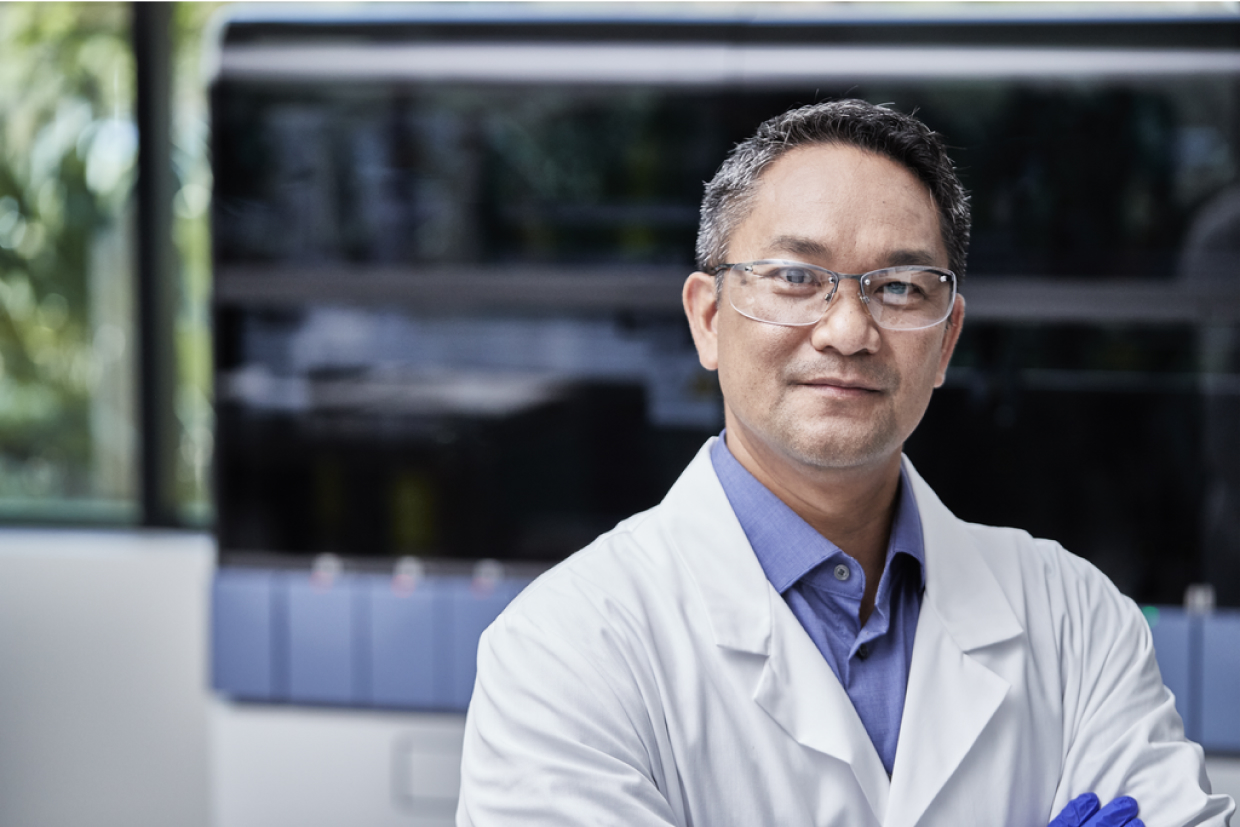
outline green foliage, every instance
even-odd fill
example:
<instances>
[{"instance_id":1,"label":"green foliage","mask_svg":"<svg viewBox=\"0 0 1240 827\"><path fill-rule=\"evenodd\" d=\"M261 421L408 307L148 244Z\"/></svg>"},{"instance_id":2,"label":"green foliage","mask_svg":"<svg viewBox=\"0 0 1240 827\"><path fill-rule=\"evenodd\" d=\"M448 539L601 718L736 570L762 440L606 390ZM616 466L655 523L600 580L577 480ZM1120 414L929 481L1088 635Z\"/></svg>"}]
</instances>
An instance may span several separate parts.
<instances>
[{"instance_id":1,"label":"green foliage","mask_svg":"<svg viewBox=\"0 0 1240 827\"><path fill-rule=\"evenodd\" d=\"M0 497L87 496L92 488L91 400L101 376L91 315L91 267L101 233L118 233L132 184L137 144L132 115L134 68L128 37L128 8L120 3L13 3L0 6ZM113 336L103 347L111 357L119 345ZM96 273L96 277L128 279L128 273Z\"/></svg>"}]
</instances>

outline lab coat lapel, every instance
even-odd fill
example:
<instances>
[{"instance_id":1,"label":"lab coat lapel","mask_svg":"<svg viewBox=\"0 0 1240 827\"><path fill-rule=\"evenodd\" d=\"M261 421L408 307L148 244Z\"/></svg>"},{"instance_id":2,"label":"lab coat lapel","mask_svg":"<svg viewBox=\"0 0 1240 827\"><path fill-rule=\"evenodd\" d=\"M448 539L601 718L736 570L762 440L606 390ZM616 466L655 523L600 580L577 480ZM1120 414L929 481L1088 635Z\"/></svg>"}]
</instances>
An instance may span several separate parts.
<instances>
[{"instance_id":1,"label":"lab coat lapel","mask_svg":"<svg viewBox=\"0 0 1240 827\"><path fill-rule=\"evenodd\" d=\"M882 822L887 803L889 779L877 753L846 692L791 610L768 582L714 472L709 453L713 439L707 443L668 494L661 512L665 514L672 544L688 568L701 593L717 643L721 647L767 657L753 690L753 698L787 734L801 744L850 765L878 821Z\"/></svg>"},{"instance_id":2,"label":"lab coat lapel","mask_svg":"<svg viewBox=\"0 0 1240 827\"><path fill-rule=\"evenodd\" d=\"M773 618L770 654L753 699L791 736L805 746L849 764L877 820L883 822L887 807L890 782L876 750L850 699L828 664L789 608L772 588L769 593L779 602L771 607Z\"/></svg>"},{"instance_id":3,"label":"lab coat lapel","mask_svg":"<svg viewBox=\"0 0 1240 827\"><path fill-rule=\"evenodd\" d=\"M923 526L926 562L926 587L916 633L885 827L914 827L973 747L1011 688L1008 682L985 666L974 652L1024 634L1020 624L965 525L951 514L906 460Z\"/></svg>"},{"instance_id":4,"label":"lab coat lapel","mask_svg":"<svg viewBox=\"0 0 1240 827\"><path fill-rule=\"evenodd\" d=\"M716 438L711 438L703 447L668 493L660 510L672 546L688 568L706 608L716 644L729 649L767 656L770 650L771 620L769 594L772 590L716 475L710 457L710 449Z\"/></svg>"}]
</instances>

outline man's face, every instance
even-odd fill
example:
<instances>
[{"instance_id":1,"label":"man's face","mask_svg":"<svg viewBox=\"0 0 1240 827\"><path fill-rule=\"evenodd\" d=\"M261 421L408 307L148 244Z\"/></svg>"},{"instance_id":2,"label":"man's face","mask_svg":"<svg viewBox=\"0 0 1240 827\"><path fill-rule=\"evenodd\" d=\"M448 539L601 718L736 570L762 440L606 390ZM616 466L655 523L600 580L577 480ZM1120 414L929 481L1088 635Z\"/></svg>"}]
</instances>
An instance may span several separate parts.
<instances>
[{"instance_id":1,"label":"man's face","mask_svg":"<svg viewBox=\"0 0 1240 827\"><path fill-rule=\"evenodd\" d=\"M744 452L820 468L855 468L891 462L925 413L933 388L941 384L963 320L963 299L957 298L950 322L917 331L879 329L861 300L857 280L843 280L825 316L812 327L782 327L745 318L731 306L728 292L736 287L728 275L716 305L712 277L696 272L685 285L685 303L702 365L719 371L730 444L739 439ZM903 263L946 267L948 262L933 198L911 172L889 159L847 145L818 145L794 149L770 166L760 180L751 212L730 238L729 262L790 258L851 275Z\"/></svg>"}]
</instances>

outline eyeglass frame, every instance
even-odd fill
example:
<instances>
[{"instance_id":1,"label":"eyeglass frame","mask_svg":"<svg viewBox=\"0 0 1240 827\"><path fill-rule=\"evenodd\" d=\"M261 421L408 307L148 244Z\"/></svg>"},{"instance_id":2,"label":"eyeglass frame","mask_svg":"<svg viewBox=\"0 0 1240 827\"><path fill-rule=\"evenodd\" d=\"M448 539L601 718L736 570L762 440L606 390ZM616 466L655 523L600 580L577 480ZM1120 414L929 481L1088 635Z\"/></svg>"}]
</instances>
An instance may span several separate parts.
<instances>
[{"instance_id":1,"label":"eyeglass frame","mask_svg":"<svg viewBox=\"0 0 1240 827\"><path fill-rule=\"evenodd\" d=\"M717 277L721 272L734 270L735 268L765 264L794 265L829 274L837 279L823 300L824 306L822 313L810 322L779 322L758 318L743 311L729 298L729 304L744 317L762 323L788 327L807 327L818 324L830 309L830 304L843 280L857 280L859 288L859 295L874 323L885 330L910 331L924 330L937 326L950 318L959 290L959 277L949 269L934 266L910 264L879 268L859 274L844 274L820 266L794 260L776 259L762 259L753 261L720 264L711 269L710 275ZM927 271L951 277L952 293L944 315L935 322L917 327L890 327L883 324L875 317L870 305L870 297L866 292L864 279L874 274L892 271Z\"/></svg>"}]
</instances>

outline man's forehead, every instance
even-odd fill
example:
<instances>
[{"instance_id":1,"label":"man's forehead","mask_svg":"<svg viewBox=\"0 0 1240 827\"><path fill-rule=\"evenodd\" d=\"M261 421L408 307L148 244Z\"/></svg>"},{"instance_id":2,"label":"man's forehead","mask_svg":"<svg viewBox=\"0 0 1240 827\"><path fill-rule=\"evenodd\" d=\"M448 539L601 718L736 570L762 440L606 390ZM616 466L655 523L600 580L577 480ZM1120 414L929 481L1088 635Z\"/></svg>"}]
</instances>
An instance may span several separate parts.
<instances>
[{"instance_id":1,"label":"man's forehead","mask_svg":"<svg viewBox=\"0 0 1240 827\"><path fill-rule=\"evenodd\" d=\"M865 236L878 243L879 250L867 244L885 267L911 263L943 267L947 256L939 212L930 189L908 167L880 153L843 143L823 143L797 147L787 152L768 167L757 181L752 202L730 239L745 246L751 260L758 258L794 258L828 267L834 256L845 254L852 241Z\"/></svg>"},{"instance_id":2,"label":"man's forehead","mask_svg":"<svg viewBox=\"0 0 1240 827\"><path fill-rule=\"evenodd\" d=\"M782 234L773 237L764 246L765 254L786 256L805 260L809 263L832 260L833 252L830 246L817 239L791 234ZM941 254L937 251L916 246L896 246L885 252L884 258L888 266L911 265L920 265L935 266Z\"/></svg>"}]
</instances>

